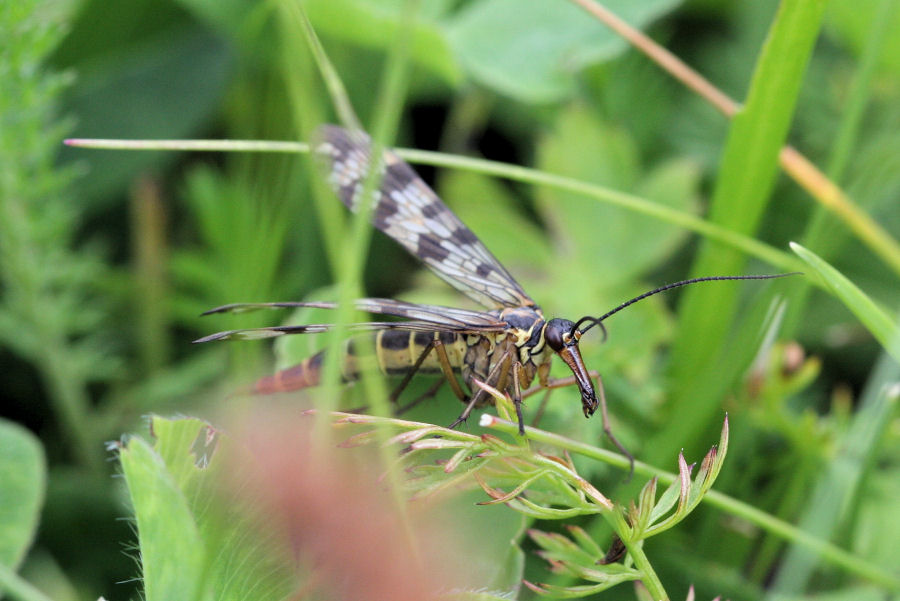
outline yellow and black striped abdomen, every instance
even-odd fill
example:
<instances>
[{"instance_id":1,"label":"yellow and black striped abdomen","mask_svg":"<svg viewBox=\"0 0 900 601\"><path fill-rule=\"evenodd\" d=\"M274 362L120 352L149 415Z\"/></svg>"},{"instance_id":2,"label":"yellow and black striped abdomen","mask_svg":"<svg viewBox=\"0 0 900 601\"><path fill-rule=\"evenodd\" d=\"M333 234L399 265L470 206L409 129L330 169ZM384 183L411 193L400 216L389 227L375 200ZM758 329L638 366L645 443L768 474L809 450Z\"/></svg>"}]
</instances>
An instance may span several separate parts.
<instances>
[{"instance_id":1,"label":"yellow and black striped abdomen","mask_svg":"<svg viewBox=\"0 0 900 601\"><path fill-rule=\"evenodd\" d=\"M375 349L378 364L385 375L406 375L425 351L428 345L436 339L442 344L453 370L457 372L461 369L467 348L463 335L446 332L434 333L387 330L377 333ZM432 350L419 366L419 373L442 373L438 353Z\"/></svg>"},{"instance_id":2,"label":"yellow and black striped abdomen","mask_svg":"<svg viewBox=\"0 0 900 601\"><path fill-rule=\"evenodd\" d=\"M390 376L400 376L408 374L428 346L436 337L442 344L453 370L460 372L467 348L463 335L444 332L438 333L412 332L397 330L385 330L377 333L374 342L375 361L383 373ZM267 394L296 390L316 386L320 383L322 365L324 361L324 350L298 364L257 381L252 388L254 393ZM341 374L344 381L356 381L366 362L362 355L371 343L362 343L357 339L351 339L344 344L341 365ZM433 349L419 366L419 373L430 374L441 374L439 356Z\"/></svg>"}]
</instances>

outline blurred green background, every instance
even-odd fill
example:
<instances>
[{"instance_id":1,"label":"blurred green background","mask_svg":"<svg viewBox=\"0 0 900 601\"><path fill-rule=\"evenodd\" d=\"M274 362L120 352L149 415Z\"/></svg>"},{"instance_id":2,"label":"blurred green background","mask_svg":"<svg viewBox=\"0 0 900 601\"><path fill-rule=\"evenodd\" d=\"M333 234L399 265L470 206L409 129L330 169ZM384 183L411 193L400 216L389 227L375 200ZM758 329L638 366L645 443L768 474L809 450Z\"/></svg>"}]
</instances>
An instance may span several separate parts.
<instances>
[{"instance_id":1,"label":"blurred green background","mask_svg":"<svg viewBox=\"0 0 900 601\"><path fill-rule=\"evenodd\" d=\"M146 429L143 416L186 414L212 418L234 388L323 346L310 336L272 344L190 345L191 340L220 329L279 324L283 314L198 317L202 311L228 302L333 299L326 231L341 232L343 209L320 211L312 199L306 157L291 154L138 152L62 148L62 138L307 140L311 123L335 120L327 92L296 26L272 4L204 0L12 1L0 8L0 399L4 463L0 501L23 502L21 517L0 514L0 523L18 524L0 544L0 560L57 599L138 597L128 504L104 443ZM717 341L687 326L679 292L642 302L608 321L609 340L594 332L582 344L587 364L602 373L617 435L638 458L670 470L681 447L691 461L716 440L725 409L731 416L733 447L716 488L792 523L802 523L862 559L896 574L900 552L900 423L884 384L898 379L897 366L851 312L804 277L788 281L708 284L708 293L739 297L707 316L722 323ZM424 0L411 34L408 85L396 145L495 159L608 187L703 217L716 190L730 122L576 6L551 0ZM487 177L471 171L422 167L419 171L551 316L598 315L643 291L692 274L702 238L678 225L568 192ZM900 8L889 0L836 0L829 2L805 73L787 139L896 239L900 226ZM885 598L880 587L826 564L805 564L781 540L718 512L704 511L653 544L662 578L679 590L694 582L700 597L765 598L766 590L831 599ZM694 67L732 97L743 101L779 3L768 0L616 0L606 5ZM780 250L796 240L821 255L894 316L900 301L900 276L841 221L822 210L808 193L783 174L759 184L766 212L748 234ZM302 3L364 124L371 122L387 50L403 25L404 2L380 0L309 0ZM470 307L391 241L377 233L367 254L363 286L368 295ZM555 391L541 426L595 445L603 439L599 419L584 420L576 392ZM461 408L446 390L413 417L448 424ZM586 476L614 491L623 474L585 465ZM786 268L741 256L739 273L773 273ZM546 568L530 555L525 568L529 580L547 580ZM606 595L633 598L624 586ZM358 391L350 390L347 405L359 404Z\"/></svg>"}]
</instances>

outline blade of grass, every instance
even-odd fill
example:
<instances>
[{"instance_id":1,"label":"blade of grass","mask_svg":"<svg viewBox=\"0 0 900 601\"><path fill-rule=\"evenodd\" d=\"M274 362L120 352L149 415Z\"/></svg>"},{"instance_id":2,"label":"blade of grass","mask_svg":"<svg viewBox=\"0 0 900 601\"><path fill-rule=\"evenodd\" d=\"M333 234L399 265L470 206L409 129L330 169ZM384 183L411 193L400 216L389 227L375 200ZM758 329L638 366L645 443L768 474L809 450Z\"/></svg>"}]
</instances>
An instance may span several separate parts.
<instances>
[{"instance_id":1,"label":"blade of grass","mask_svg":"<svg viewBox=\"0 0 900 601\"><path fill-rule=\"evenodd\" d=\"M855 497L859 494L864 472L872 463L890 423L900 397L900 389L896 384L900 376L900 364L896 353L893 358L884 353L862 396L859 407L833 461L827 467L811 496L807 507L799 521L799 529L822 540L830 540L844 522ZM780 599L803 594L819 562L819 558L809 550L794 544L779 564L777 574L768 592L767 599ZM900 345L900 337L896 331L892 343L895 351Z\"/></svg>"},{"instance_id":2,"label":"blade of grass","mask_svg":"<svg viewBox=\"0 0 900 601\"><path fill-rule=\"evenodd\" d=\"M303 10L299 9L296 13L305 37L320 74L326 85L333 105L339 117L341 124L348 128L355 129L361 129L362 125L352 106L346 89L336 70L327 55L307 15Z\"/></svg>"},{"instance_id":3,"label":"blade of grass","mask_svg":"<svg viewBox=\"0 0 900 601\"><path fill-rule=\"evenodd\" d=\"M817 273L824 283L825 287L831 291L860 321L896 361L900 362L900 352L897 348L896 342L900 337L900 331L885 312L870 298L841 273L817 255L797 243L791 243L791 248Z\"/></svg>"},{"instance_id":4,"label":"blade of grass","mask_svg":"<svg viewBox=\"0 0 900 601\"><path fill-rule=\"evenodd\" d=\"M803 76L817 37L826 3L821 0L785 0L780 6L756 66L745 107L735 116L730 129L710 210L710 221L746 235L753 235L769 199L778 169L778 156L788 132ZM705 381L717 377L712 360L725 343L736 309L737 287L695 287L686 291L679 304L679 325L671 355L671 401L667 407L667 416L692 415L692 420L670 419L647 448L654 454L650 462L662 461L709 424L717 411L718 397L704 393ZM745 256L733 249L707 239L702 245L692 270L692 276L740 273L745 266Z\"/></svg>"},{"instance_id":5,"label":"blade of grass","mask_svg":"<svg viewBox=\"0 0 900 601\"><path fill-rule=\"evenodd\" d=\"M873 91L873 80L879 58L883 53L893 13L897 8L896 0L881 0L867 29L868 38L849 92L847 103L841 113L841 120L829 160L827 173L832 182L844 184L844 173L852 152L856 149L863 118ZM846 232L840 229L832 214L821 204L811 217L802 237L802 244L827 260L834 256L848 239ZM790 304L784 332L784 337L791 337L800 325L811 290L807 281L793 282L789 289Z\"/></svg>"},{"instance_id":6,"label":"blade of grass","mask_svg":"<svg viewBox=\"0 0 900 601\"><path fill-rule=\"evenodd\" d=\"M788 145L783 147L779 154L779 162L784 172L792 178L826 209L838 216L856 236L896 272L900 275L900 244L895 240L873 219L856 206L852 200L797 150ZM733 117L740 108L739 104L722 92L673 54L657 44L646 35L632 27L593 0L571 0L619 34L676 79L695 92L727 117ZM885 0L879 8L879 18L887 10L884 5L892 0ZM882 22L888 25L891 21L886 18Z\"/></svg>"},{"instance_id":7,"label":"blade of grass","mask_svg":"<svg viewBox=\"0 0 900 601\"><path fill-rule=\"evenodd\" d=\"M679 226L731 247L785 271L803 270L803 263L787 253L748 236L722 227L695 215L666 207L637 196L575 179L500 162L428 151L400 148L393 151L409 163L454 168L499 177L514 181L577 193L594 200L611 204ZM71 139L66 142L72 146L142 150L175 149L222 151L309 152L308 144L297 142L270 142L207 140L188 140L182 148L176 140L125 140ZM329 204L334 205L333 199L329 199Z\"/></svg>"},{"instance_id":8,"label":"blade of grass","mask_svg":"<svg viewBox=\"0 0 900 601\"><path fill-rule=\"evenodd\" d=\"M340 353L347 334L346 326L355 318L354 299L362 297L362 275L366 253L372 233L371 219L377 200L375 196L382 178L383 149L392 142L399 123L408 81L411 33L420 7L418 0L406 0L402 11L403 19L388 53L374 107L369 165L363 183L359 202L349 225L349 236L344 239L340 253L333 258L338 280L339 296L335 319L337 326L328 334L326 362L323 368L323 381L337 383L340 375ZM358 124L345 90L324 51L301 6L293 5L304 23L303 32L326 81L344 125L353 126ZM416 537L406 513L399 469L388 446L382 443L379 448L395 502L402 517L407 538L415 548ZM367 401L375 415L388 415L390 411L383 380L376 374L363 370L361 379ZM383 443L387 441L391 433L379 428L377 432Z\"/></svg>"},{"instance_id":9,"label":"blade of grass","mask_svg":"<svg viewBox=\"0 0 900 601\"><path fill-rule=\"evenodd\" d=\"M275 3L278 11L282 44L283 77L289 93L296 126L304 136L310 137L321 122L325 120L326 110L316 92L321 75L316 73L316 67L331 67L326 57L311 58L312 54L323 50L314 30L308 26L308 19L300 3L283 0ZM327 257L332 273L336 277L339 271L347 230L345 213L322 176L320 178L314 159L311 155L307 163L311 174L310 183L318 226L324 242ZM339 392L338 354L333 351L327 352L317 398L317 405L326 410L335 408ZM317 420L313 433L319 444L328 444L328 429ZM351 320L352 315L339 314L334 316L339 328ZM336 335L325 336L326 348L331 349L338 343ZM310 152L311 148L305 144L301 152Z\"/></svg>"}]
</instances>

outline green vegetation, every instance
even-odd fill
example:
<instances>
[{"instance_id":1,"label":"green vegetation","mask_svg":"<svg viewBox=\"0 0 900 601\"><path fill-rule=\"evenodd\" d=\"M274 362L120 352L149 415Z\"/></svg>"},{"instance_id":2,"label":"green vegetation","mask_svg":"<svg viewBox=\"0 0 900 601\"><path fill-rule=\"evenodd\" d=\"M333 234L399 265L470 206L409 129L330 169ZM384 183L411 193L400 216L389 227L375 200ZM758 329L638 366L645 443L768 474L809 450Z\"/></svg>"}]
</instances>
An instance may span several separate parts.
<instances>
[{"instance_id":1,"label":"green vegetation","mask_svg":"<svg viewBox=\"0 0 900 601\"><path fill-rule=\"evenodd\" d=\"M0 594L16 600L366 598L371 599L584 597L635 599L728 597L746 599L880 599L900 593L900 418L900 242L900 39L900 8L895 0L754 2L617 0L604 4L709 79L735 103L670 63L662 68L574 1L319 0L236 3L143 0L54 3L20 0L0 7L0 454ZM339 386L335 361L326 362L324 387L266 398L241 392L252 380L343 342L344 331L251 343L189 344L217 330L289 323L350 322L363 317L346 308L199 316L205 309L239 301L348 300L361 295L472 307L359 216L348 215L313 171L303 146L266 143L307 141L318 123L358 120L382 145L398 147L551 317L595 316L650 288L693 276L803 271L805 275L759 282L711 282L641 301L583 337L585 363L602 374L615 435L637 458L630 482L628 460L609 449L599 416L585 421L576 389L529 396L524 416L542 420L519 438L507 398L475 414L461 430L445 430L462 408L448 388L399 417L391 416L386 396L393 384L370 372L357 386ZM66 137L145 140L142 150L64 148ZM212 143L157 145L153 140L255 140L215 154ZM433 384L417 377L401 400L411 400Z\"/></svg>"}]
</instances>

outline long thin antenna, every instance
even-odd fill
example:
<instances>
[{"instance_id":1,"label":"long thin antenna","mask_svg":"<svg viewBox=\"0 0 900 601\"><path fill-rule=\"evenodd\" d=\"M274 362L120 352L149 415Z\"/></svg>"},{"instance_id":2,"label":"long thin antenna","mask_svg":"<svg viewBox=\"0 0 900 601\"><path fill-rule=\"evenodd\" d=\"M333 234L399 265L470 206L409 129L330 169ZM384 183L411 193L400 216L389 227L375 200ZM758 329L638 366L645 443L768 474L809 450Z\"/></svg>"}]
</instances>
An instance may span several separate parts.
<instances>
[{"instance_id":1,"label":"long thin antenna","mask_svg":"<svg viewBox=\"0 0 900 601\"><path fill-rule=\"evenodd\" d=\"M593 322L585 328L581 330L582 334L596 325L602 325L601 322L625 308L639 301L656 294L675 288L705 281L734 280L753 280L772 279L801 274L803 272L791 272L780 274L752 275L726 276L713 276L694 278L668 284L644 293L621 304L598 318L587 316L580 319L573 327L573 331L578 330L581 324L587 322Z\"/></svg>"}]
</instances>

